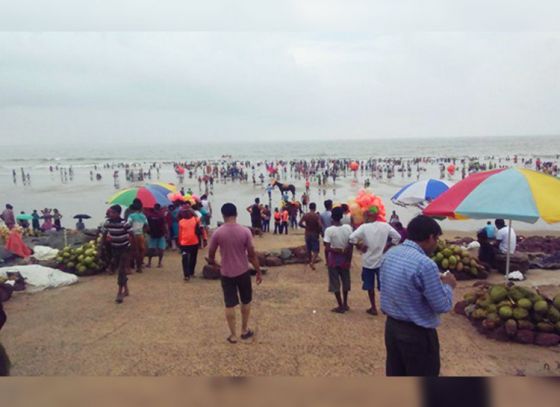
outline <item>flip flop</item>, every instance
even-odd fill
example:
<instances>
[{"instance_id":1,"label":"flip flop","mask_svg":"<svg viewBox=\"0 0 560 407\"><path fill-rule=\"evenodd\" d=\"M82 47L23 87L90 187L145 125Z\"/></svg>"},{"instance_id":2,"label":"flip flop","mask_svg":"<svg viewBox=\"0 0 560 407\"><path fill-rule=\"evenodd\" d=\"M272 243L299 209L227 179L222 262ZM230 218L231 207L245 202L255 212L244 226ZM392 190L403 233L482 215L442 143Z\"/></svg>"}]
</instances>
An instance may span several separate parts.
<instances>
[{"instance_id":1,"label":"flip flop","mask_svg":"<svg viewBox=\"0 0 560 407\"><path fill-rule=\"evenodd\" d=\"M230 344L237 344L237 340L233 340L231 337L231 336L226 339Z\"/></svg>"},{"instance_id":2,"label":"flip flop","mask_svg":"<svg viewBox=\"0 0 560 407\"><path fill-rule=\"evenodd\" d=\"M255 335L253 331L249 329L245 334L241 334L240 337L245 340L250 338Z\"/></svg>"}]
</instances>

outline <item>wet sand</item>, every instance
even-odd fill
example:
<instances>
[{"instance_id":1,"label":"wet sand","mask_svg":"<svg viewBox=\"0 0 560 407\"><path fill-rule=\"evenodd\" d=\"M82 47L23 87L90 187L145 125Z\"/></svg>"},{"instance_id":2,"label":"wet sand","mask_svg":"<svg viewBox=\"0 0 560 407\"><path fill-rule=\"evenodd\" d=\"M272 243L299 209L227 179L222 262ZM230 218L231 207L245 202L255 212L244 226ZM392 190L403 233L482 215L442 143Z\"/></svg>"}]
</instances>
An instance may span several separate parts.
<instances>
[{"instance_id":1,"label":"wet sand","mask_svg":"<svg viewBox=\"0 0 560 407\"><path fill-rule=\"evenodd\" d=\"M4 305L9 318L0 338L12 358L14 375L182 375L315 376L343 376L384 375L385 352L383 339L384 317L365 314L368 303L366 294L361 290L360 271L360 256L354 256L352 271L351 311L340 316L329 311L335 304L334 297L327 292L327 275L324 263L319 264L316 271L306 270L300 265L269 268L262 285L255 289L251 326L256 332L255 340L231 345L225 341L228 333L224 317L220 282L196 278L187 284L183 282L178 253L167 252L162 269L153 268L130 277L131 296L121 305L114 304L117 277L105 275L83 278L77 285L35 294L18 294ZM451 313L444 316L439 332L441 347L442 375L515 375L521 371L528 375L558 374L556 367L560 359L560 347L548 348L492 341L478 334L464 317ZM279 237L270 235L255 240L259 250L296 246L303 242L302 233ZM534 282L560 285L560 271L530 271L528 284ZM460 282L454 300L459 301L473 282ZM198 275L203 263L204 251L199 254ZM501 281L502 275L492 275L490 281ZM552 371L545 370L545 364L550 365Z\"/></svg>"}]
</instances>

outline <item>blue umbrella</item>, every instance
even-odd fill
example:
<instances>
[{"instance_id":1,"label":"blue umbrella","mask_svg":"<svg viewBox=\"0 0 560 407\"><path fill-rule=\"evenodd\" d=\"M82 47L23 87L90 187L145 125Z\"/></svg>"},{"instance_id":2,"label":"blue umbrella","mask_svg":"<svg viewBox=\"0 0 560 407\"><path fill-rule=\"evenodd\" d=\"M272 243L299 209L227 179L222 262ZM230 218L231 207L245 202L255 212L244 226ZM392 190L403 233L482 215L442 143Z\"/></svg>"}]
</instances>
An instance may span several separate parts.
<instances>
[{"instance_id":1,"label":"blue umbrella","mask_svg":"<svg viewBox=\"0 0 560 407\"><path fill-rule=\"evenodd\" d=\"M405 206L411 205L418 206L432 201L450 188L454 184L448 181L430 178L426 180L418 181L406 185L391 198L392 202L398 205Z\"/></svg>"}]
</instances>

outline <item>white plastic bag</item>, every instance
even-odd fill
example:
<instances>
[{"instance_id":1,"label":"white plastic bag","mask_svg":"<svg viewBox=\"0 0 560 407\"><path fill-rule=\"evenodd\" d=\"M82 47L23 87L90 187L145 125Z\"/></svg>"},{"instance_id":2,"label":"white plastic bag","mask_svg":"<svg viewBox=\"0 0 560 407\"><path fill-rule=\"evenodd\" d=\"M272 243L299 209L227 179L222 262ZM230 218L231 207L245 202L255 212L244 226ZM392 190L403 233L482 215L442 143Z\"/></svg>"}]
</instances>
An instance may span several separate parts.
<instances>
[{"instance_id":1,"label":"white plastic bag","mask_svg":"<svg viewBox=\"0 0 560 407\"><path fill-rule=\"evenodd\" d=\"M54 288L61 287L77 283L79 278L75 275L63 272L53 268L36 265L27 265L25 266L17 266L0 268L0 276L7 276L7 272L19 272L25 280L26 284L26 292L34 292L41 291L48 288Z\"/></svg>"},{"instance_id":2,"label":"white plastic bag","mask_svg":"<svg viewBox=\"0 0 560 407\"><path fill-rule=\"evenodd\" d=\"M32 257L38 260L42 261L51 260L55 258L58 254L59 250L58 249L54 249L48 246L42 246L38 245L40 246L35 246L33 249L33 253Z\"/></svg>"}]
</instances>

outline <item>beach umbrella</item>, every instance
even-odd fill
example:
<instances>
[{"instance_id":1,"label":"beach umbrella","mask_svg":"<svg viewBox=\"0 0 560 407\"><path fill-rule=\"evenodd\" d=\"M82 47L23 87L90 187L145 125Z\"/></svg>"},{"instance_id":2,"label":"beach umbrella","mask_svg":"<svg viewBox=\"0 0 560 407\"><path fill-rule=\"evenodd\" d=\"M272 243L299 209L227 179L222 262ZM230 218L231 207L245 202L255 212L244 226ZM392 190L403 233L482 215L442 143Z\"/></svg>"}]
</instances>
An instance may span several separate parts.
<instances>
[{"instance_id":1,"label":"beach umbrella","mask_svg":"<svg viewBox=\"0 0 560 407\"><path fill-rule=\"evenodd\" d=\"M107 203L112 204L118 204L124 206L129 207L137 197L142 203L143 207L149 208L153 208L156 203L160 204L162 206L170 205L171 203L167 196L169 190L165 189L163 186L155 184L147 184L142 187L134 187L125 189L118 192L108 199Z\"/></svg>"},{"instance_id":2,"label":"beach umbrella","mask_svg":"<svg viewBox=\"0 0 560 407\"><path fill-rule=\"evenodd\" d=\"M408 184L402 188L391 198L392 202L398 205L405 206L412 205L417 206L427 202L431 202L451 187L453 183L448 181L430 178L431 179L413 182Z\"/></svg>"},{"instance_id":3,"label":"beach umbrella","mask_svg":"<svg viewBox=\"0 0 560 407\"><path fill-rule=\"evenodd\" d=\"M513 167L512 168L492 170L473 174L456 184L436 199L424 209L423 213L428 216L439 217L447 217L453 219L478 219L501 218L509 220L509 229L511 232L511 222L515 220L534 224L539 218L548 223L555 223L560 222L560 207L557 203L560 192L560 180L554 177L528 169ZM509 244L511 237L508 233L508 248L506 258L506 279L509 272L510 257Z\"/></svg>"},{"instance_id":4,"label":"beach umbrella","mask_svg":"<svg viewBox=\"0 0 560 407\"><path fill-rule=\"evenodd\" d=\"M27 221L31 220L33 219L32 215L28 214L19 214L15 216L16 220Z\"/></svg>"},{"instance_id":5,"label":"beach umbrella","mask_svg":"<svg viewBox=\"0 0 560 407\"><path fill-rule=\"evenodd\" d=\"M90 215L84 214L77 214L72 217L75 219L90 219L91 217Z\"/></svg>"}]
</instances>

